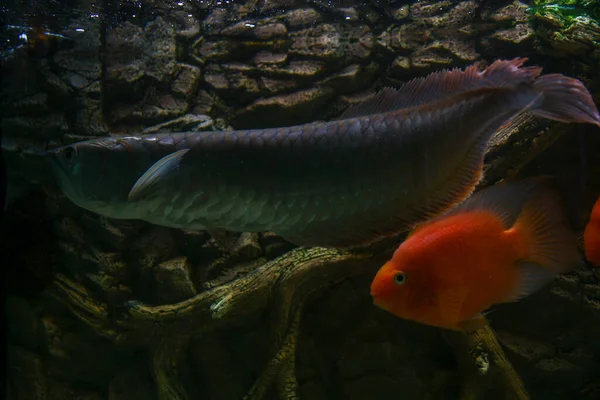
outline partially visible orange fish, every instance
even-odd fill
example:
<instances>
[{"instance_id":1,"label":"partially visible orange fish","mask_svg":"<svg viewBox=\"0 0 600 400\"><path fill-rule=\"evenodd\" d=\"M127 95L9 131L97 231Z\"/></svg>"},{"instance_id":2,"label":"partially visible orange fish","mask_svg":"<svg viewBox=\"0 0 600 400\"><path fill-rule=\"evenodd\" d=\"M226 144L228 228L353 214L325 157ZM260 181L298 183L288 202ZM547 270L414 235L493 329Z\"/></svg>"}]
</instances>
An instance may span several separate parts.
<instances>
[{"instance_id":1,"label":"partially visible orange fish","mask_svg":"<svg viewBox=\"0 0 600 400\"><path fill-rule=\"evenodd\" d=\"M588 222L584 231L584 243L586 259L587 259L589 263L597 267L600 267L600 196L594 205Z\"/></svg>"},{"instance_id":2,"label":"partially visible orange fish","mask_svg":"<svg viewBox=\"0 0 600 400\"><path fill-rule=\"evenodd\" d=\"M467 331L479 328L486 322L481 313L494 304L517 301L547 285L557 274L570 271L582 262L574 234L567 224L556 196L538 178L508 183L502 183L478 192L446 214L426 222L417 227L398 248L391 259L377 273L370 288L374 304L402 318L447 329Z\"/></svg>"}]
</instances>

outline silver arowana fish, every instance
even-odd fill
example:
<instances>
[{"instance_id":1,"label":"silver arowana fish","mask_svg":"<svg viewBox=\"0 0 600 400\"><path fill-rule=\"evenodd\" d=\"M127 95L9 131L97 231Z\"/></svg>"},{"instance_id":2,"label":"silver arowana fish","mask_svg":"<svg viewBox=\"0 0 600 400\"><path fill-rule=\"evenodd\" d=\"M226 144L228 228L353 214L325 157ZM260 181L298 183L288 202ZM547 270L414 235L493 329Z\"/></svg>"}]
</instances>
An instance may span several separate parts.
<instances>
[{"instance_id":1,"label":"silver arowana fish","mask_svg":"<svg viewBox=\"0 0 600 400\"><path fill-rule=\"evenodd\" d=\"M420 221L445 211L471 194L482 175L484 153L488 142L495 132L521 114L528 113L558 121L600 125L600 116L589 93L580 81L558 74L540 76L541 68L521 67L526 58L496 62L480 72L475 65L463 70L441 71L407 83L399 89L386 88L368 100L350 108L337 120L280 128L209 132L172 133L95 139L51 150L54 169L64 194L79 206L107 217L144 220L162 226L195 230L247 232L273 231L296 245L307 246L346 247L367 244L383 237L400 233Z\"/></svg>"}]
</instances>

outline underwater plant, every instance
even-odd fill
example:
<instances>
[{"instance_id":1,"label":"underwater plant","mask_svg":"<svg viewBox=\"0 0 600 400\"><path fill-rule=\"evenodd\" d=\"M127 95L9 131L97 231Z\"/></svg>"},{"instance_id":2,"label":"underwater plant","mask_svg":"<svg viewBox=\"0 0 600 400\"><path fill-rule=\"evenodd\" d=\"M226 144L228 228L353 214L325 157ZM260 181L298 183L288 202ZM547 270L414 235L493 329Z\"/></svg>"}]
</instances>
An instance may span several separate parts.
<instances>
[{"instance_id":1,"label":"underwater plant","mask_svg":"<svg viewBox=\"0 0 600 400\"><path fill-rule=\"evenodd\" d=\"M597 20L600 16L600 3L596 0L534 0L528 11L533 15L540 14L551 14L563 20L567 23L570 24L574 23L576 18L592 18Z\"/></svg>"},{"instance_id":2,"label":"underwater plant","mask_svg":"<svg viewBox=\"0 0 600 400\"><path fill-rule=\"evenodd\" d=\"M527 10L533 19L533 23L540 38L547 42L557 51L563 55L574 55L581 54L594 49L600 47L600 2L593 0L533 0L533 4Z\"/></svg>"}]
</instances>

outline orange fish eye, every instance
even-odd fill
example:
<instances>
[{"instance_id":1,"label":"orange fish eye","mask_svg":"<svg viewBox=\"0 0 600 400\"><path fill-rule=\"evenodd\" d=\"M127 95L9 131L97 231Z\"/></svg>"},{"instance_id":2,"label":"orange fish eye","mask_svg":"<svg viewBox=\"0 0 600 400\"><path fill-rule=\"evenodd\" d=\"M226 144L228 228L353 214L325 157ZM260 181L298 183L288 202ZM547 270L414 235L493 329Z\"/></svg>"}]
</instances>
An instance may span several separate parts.
<instances>
[{"instance_id":1,"label":"orange fish eye","mask_svg":"<svg viewBox=\"0 0 600 400\"><path fill-rule=\"evenodd\" d=\"M394 274L394 282L398 285L403 285L406 281L406 276L404 272L400 271Z\"/></svg>"}]
</instances>

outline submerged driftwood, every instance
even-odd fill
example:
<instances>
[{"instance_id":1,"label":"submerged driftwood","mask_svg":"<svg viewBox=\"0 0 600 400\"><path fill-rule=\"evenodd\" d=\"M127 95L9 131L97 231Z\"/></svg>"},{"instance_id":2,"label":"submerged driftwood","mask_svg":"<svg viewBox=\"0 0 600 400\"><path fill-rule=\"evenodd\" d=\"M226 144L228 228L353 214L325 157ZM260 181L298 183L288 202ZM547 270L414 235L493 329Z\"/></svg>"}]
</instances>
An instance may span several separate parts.
<instances>
[{"instance_id":1,"label":"submerged driftwood","mask_svg":"<svg viewBox=\"0 0 600 400\"><path fill-rule=\"evenodd\" d=\"M139 304L133 305L128 311L128 318L109 321L105 316L105 306L91 300L85 290L63 277L58 277L51 294L65 303L83 321L95 329L100 335L112 338L117 343L130 340L139 341L148 336L155 338L148 343L153 352L152 365L160 399L182 400L190 398L182 384L178 368L190 337L203 334L246 314L256 312L268 305L273 306L272 333L272 356L260 376L249 390L244 399L263 399L270 388L274 386L282 399L298 399L298 385L295 374L295 356L303 306L309 296L357 273L367 265L372 267L380 265L382 259L369 252L350 252L318 248L299 248L263 265L247 276L178 304L152 307ZM467 334L448 334L449 342L466 373L462 399L476 399L483 389L481 376L485 376L490 367L500 373L496 388L504 388L507 398L522 400L529 398L520 379L501 349L490 327ZM127 333L117 334L122 328Z\"/></svg>"}]
</instances>

